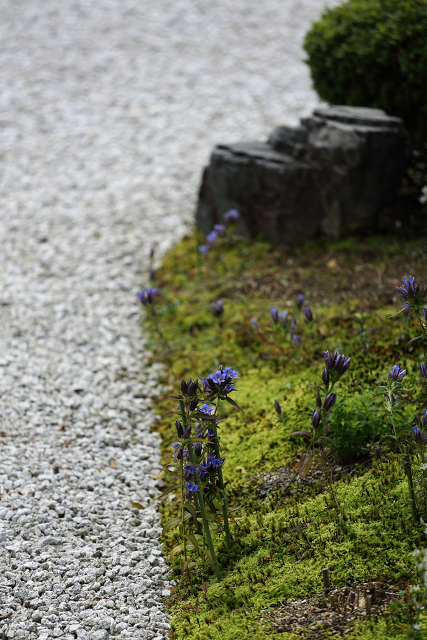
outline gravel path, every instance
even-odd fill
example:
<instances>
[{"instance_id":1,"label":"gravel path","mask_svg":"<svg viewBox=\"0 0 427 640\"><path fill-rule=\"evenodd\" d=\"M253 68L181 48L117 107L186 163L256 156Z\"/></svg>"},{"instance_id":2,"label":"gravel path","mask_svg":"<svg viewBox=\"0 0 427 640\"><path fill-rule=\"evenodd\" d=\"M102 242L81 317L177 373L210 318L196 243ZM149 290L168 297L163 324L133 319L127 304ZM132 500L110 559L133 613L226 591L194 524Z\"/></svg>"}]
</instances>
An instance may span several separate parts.
<instances>
[{"instance_id":1,"label":"gravel path","mask_svg":"<svg viewBox=\"0 0 427 640\"><path fill-rule=\"evenodd\" d=\"M158 638L167 638L168 618L162 608L162 598L168 595L168 571L158 542L159 519L153 503L158 462L158 436L149 430L154 418L150 400L160 391L157 367L148 367L138 326L135 293L144 281L150 245L157 244L159 255L183 232L191 217L202 167L214 143L266 136L275 125L294 122L317 104L301 57L300 42L310 20L318 15L324 0L218 0L214 4L199 0L0 0L0 279L0 405L0 638ZM138 500L146 509L135 511L129 501Z\"/></svg>"}]
</instances>

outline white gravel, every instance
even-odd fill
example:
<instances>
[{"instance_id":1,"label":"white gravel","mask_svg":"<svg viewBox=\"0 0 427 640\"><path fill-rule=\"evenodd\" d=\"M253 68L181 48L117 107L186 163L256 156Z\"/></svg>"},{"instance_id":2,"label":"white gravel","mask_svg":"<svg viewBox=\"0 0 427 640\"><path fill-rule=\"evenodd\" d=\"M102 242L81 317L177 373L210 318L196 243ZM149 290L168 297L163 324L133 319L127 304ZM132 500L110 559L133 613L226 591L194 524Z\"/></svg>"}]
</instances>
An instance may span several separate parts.
<instances>
[{"instance_id":1,"label":"white gravel","mask_svg":"<svg viewBox=\"0 0 427 640\"><path fill-rule=\"evenodd\" d=\"M168 617L162 609L162 598L168 595L168 572L158 541L159 519L152 500L157 494L153 477L158 471L158 436L149 431L154 419L150 399L159 391L156 367L148 368L137 320L136 292L144 281L150 245L157 244L159 255L181 235L192 216L201 170L215 142L264 138L275 125L294 122L317 105L299 45L310 21L318 16L325 0L156 0L0 0L0 406L0 638L144 638L161 640L167 637ZM129 506L136 499L147 508L138 512Z\"/></svg>"}]
</instances>

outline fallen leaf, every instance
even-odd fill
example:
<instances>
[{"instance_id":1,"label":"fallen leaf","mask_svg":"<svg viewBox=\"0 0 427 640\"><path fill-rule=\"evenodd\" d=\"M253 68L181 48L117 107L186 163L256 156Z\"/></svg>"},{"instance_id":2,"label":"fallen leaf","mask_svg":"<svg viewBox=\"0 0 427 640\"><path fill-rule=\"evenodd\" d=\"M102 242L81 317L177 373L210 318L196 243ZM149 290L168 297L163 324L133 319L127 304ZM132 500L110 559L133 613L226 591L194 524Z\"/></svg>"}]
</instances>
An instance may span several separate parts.
<instances>
[{"instance_id":1,"label":"fallen leaf","mask_svg":"<svg viewBox=\"0 0 427 640\"><path fill-rule=\"evenodd\" d=\"M111 468L115 469L117 468L115 462L114 458L111 458L109 464Z\"/></svg>"}]
</instances>

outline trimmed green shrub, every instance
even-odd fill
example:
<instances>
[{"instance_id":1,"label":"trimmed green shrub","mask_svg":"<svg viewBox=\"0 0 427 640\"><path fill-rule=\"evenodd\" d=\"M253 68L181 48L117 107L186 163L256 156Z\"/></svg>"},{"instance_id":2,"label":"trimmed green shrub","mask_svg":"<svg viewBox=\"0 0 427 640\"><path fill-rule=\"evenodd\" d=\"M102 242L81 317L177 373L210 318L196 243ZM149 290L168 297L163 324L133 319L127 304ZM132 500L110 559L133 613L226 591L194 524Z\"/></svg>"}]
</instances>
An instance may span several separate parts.
<instances>
[{"instance_id":1,"label":"trimmed green shrub","mask_svg":"<svg viewBox=\"0 0 427 640\"><path fill-rule=\"evenodd\" d=\"M427 143L427 0L351 0L332 9L326 10L319 21L315 23L307 34L304 45L315 89L321 98L331 104L335 104L381 108L390 115L402 117L415 145Z\"/></svg>"}]
</instances>

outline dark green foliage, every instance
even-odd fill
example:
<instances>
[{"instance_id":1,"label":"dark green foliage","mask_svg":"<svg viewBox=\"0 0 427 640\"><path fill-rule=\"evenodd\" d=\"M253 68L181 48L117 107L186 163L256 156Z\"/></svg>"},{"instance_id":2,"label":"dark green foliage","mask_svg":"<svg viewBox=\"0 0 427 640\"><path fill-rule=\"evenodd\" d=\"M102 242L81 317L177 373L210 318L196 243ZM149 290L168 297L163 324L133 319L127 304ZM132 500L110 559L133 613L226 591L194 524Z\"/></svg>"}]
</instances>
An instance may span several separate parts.
<instances>
[{"instance_id":1,"label":"dark green foliage","mask_svg":"<svg viewBox=\"0 0 427 640\"><path fill-rule=\"evenodd\" d=\"M330 431L328 435L332 438L335 444L330 446L336 453L341 462L360 454L362 449L365 445L377 442L383 436L390 433L391 427L387 416L379 410L378 403L374 402L372 393L367 391L364 395L351 398L347 400L342 399L337 401L329 423Z\"/></svg>"},{"instance_id":2,"label":"dark green foliage","mask_svg":"<svg viewBox=\"0 0 427 640\"><path fill-rule=\"evenodd\" d=\"M351 0L333 9L325 11L321 19L314 24L306 36L304 47L306 51L315 89L322 99L332 104L373 107L384 109L388 114L401 117L416 144L420 145L427 141L427 0Z\"/></svg>"}]
</instances>

